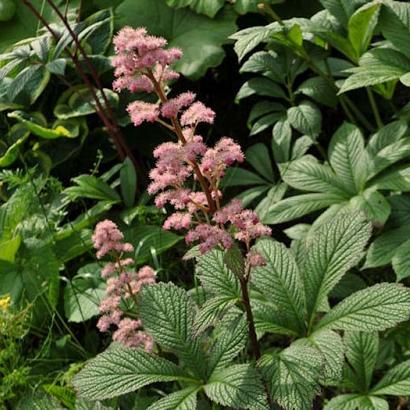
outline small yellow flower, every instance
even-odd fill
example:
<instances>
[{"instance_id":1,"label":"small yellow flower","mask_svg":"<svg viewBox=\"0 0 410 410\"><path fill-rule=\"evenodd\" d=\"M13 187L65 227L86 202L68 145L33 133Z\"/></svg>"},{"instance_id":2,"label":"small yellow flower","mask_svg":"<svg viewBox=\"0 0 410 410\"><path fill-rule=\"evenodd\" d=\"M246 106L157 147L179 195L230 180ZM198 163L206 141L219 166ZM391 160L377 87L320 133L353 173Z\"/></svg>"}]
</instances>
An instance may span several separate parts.
<instances>
[{"instance_id":1,"label":"small yellow flower","mask_svg":"<svg viewBox=\"0 0 410 410\"><path fill-rule=\"evenodd\" d=\"M8 311L7 310L9 309L10 305L11 299L10 295L6 295L1 297L0 298L0 310Z\"/></svg>"}]
</instances>

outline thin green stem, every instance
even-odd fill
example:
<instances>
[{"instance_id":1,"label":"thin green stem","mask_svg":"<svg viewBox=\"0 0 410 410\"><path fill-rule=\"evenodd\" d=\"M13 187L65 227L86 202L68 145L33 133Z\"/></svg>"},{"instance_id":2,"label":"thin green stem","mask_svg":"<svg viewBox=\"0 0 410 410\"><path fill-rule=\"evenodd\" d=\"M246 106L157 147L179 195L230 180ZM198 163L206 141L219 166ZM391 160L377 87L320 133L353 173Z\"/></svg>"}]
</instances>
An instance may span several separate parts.
<instances>
[{"instance_id":1,"label":"thin green stem","mask_svg":"<svg viewBox=\"0 0 410 410\"><path fill-rule=\"evenodd\" d=\"M370 87L366 87L366 90L369 100L376 122L378 129L382 128L384 125L382 121L378 107L372 91Z\"/></svg>"}]
</instances>

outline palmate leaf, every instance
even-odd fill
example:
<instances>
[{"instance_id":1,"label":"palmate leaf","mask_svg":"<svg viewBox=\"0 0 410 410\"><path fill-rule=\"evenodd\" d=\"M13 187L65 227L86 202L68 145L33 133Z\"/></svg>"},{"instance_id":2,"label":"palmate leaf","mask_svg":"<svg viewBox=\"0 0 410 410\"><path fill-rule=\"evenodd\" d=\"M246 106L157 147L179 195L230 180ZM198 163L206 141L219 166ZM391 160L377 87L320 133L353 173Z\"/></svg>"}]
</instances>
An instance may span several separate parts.
<instances>
[{"instance_id":1,"label":"palmate leaf","mask_svg":"<svg viewBox=\"0 0 410 410\"><path fill-rule=\"evenodd\" d=\"M147 410L192 410L197 408L197 392L199 391L199 387L195 386L191 386L179 391L174 392L153 403L152 405L147 408Z\"/></svg>"},{"instance_id":2,"label":"palmate leaf","mask_svg":"<svg viewBox=\"0 0 410 410\"><path fill-rule=\"evenodd\" d=\"M305 338L301 338L294 342L295 345L307 346L315 348L321 356L324 363L323 371L320 377L322 385L333 385L339 382L342 376L342 372L344 360L344 355L345 347L341 336L337 333L331 330L325 330L312 333L312 334Z\"/></svg>"},{"instance_id":3,"label":"palmate leaf","mask_svg":"<svg viewBox=\"0 0 410 410\"><path fill-rule=\"evenodd\" d=\"M344 274L360 260L365 246L371 234L371 226L365 219L362 214L355 212L340 213L332 220L320 226L308 239L306 249L307 249L306 260L303 269L308 313L312 320L315 313L320 305L332 289L340 280Z\"/></svg>"},{"instance_id":4,"label":"palmate leaf","mask_svg":"<svg viewBox=\"0 0 410 410\"><path fill-rule=\"evenodd\" d=\"M212 374L214 372L224 368L245 348L247 340L247 325L243 315L242 315L235 319L220 333L218 333L217 338L210 351L208 362L208 374Z\"/></svg>"},{"instance_id":5,"label":"palmate leaf","mask_svg":"<svg viewBox=\"0 0 410 410\"><path fill-rule=\"evenodd\" d=\"M275 224L290 221L303 216L341 202L341 197L339 195L328 193L313 193L309 194L299 195L287 198L276 203L268 209L262 219L263 223L270 224Z\"/></svg>"},{"instance_id":6,"label":"palmate leaf","mask_svg":"<svg viewBox=\"0 0 410 410\"><path fill-rule=\"evenodd\" d=\"M366 392L371 384L374 369L378 357L379 349L379 339L377 333L367 333L352 331L354 332L345 332L344 339L346 350L346 356L351 368L347 368L347 376L360 391Z\"/></svg>"},{"instance_id":7,"label":"palmate leaf","mask_svg":"<svg viewBox=\"0 0 410 410\"><path fill-rule=\"evenodd\" d=\"M90 399L101 400L118 396L138 389L151 383L172 381L179 380L183 381L189 380L176 365L169 361L159 357L150 354L138 349L133 349L127 348L121 345L113 345L108 349L94 358L73 378L73 385L80 396Z\"/></svg>"},{"instance_id":8,"label":"palmate leaf","mask_svg":"<svg viewBox=\"0 0 410 410\"><path fill-rule=\"evenodd\" d=\"M310 410L312 407L312 401L316 393L321 370L323 363L320 355L315 348L303 346L292 345L279 353L265 354L259 361L258 365L264 377L268 382L268 387L273 398L278 404L287 409Z\"/></svg>"},{"instance_id":9,"label":"palmate leaf","mask_svg":"<svg viewBox=\"0 0 410 410\"><path fill-rule=\"evenodd\" d=\"M146 286L141 290L140 309L140 316L146 330L162 348L171 350L184 360L187 366L191 367L198 374L203 374L203 362L200 358L198 339L193 336L193 326L195 315L195 307L194 302L190 299L185 290L178 287L171 283L160 283L154 286Z\"/></svg>"},{"instance_id":10,"label":"palmate leaf","mask_svg":"<svg viewBox=\"0 0 410 410\"><path fill-rule=\"evenodd\" d=\"M253 269L251 277L251 284L262 293L268 301L275 305L289 317L289 321L292 325L293 330L302 332L304 327L305 313L305 304L303 288L303 281L292 252L280 243L270 239L263 239L258 242L254 248L267 262L265 266L258 267Z\"/></svg>"},{"instance_id":11,"label":"palmate leaf","mask_svg":"<svg viewBox=\"0 0 410 410\"><path fill-rule=\"evenodd\" d=\"M372 396L367 396L356 394L343 394L336 397L332 399L325 405L324 410L389 410L389 405L387 401L381 398Z\"/></svg>"},{"instance_id":12,"label":"palmate leaf","mask_svg":"<svg viewBox=\"0 0 410 410\"><path fill-rule=\"evenodd\" d=\"M384 376L371 390L371 394L378 395L389 395L406 396L410 390L410 360L407 360L392 368L388 370Z\"/></svg>"},{"instance_id":13,"label":"palmate leaf","mask_svg":"<svg viewBox=\"0 0 410 410\"><path fill-rule=\"evenodd\" d=\"M227 268L224 262L224 252L219 250L213 250L199 257L196 269L197 269L197 274L203 287L212 294L222 296L230 297L233 299L241 298L239 281L232 271Z\"/></svg>"},{"instance_id":14,"label":"palmate leaf","mask_svg":"<svg viewBox=\"0 0 410 410\"><path fill-rule=\"evenodd\" d=\"M368 332L377 331L381 331L393 326L402 321L409 319L410 315L410 290L399 285L388 283L380 283L359 291L346 298L332 309L316 326L319 329L329 328L336 329Z\"/></svg>"},{"instance_id":15,"label":"palmate leaf","mask_svg":"<svg viewBox=\"0 0 410 410\"><path fill-rule=\"evenodd\" d=\"M213 401L219 404L237 409L244 409L267 410L268 405L265 393L260 379L255 369L248 364L234 365L215 372L210 378L204 388L206 395Z\"/></svg>"},{"instance_id":16,"label":"palmate leaf","mask_svg":"<svg viewBox=\"0 0 410 410\"><path fill-rule=\"evenodd\" d=\"M337 175L340 182L345 190L353 194L360 191L363 187L367 176L367 163L368 163L364 146L364 140L359 128L352 124L345 122L335 133L332 138L329 147L329 157L330 163Z\"/></svg>"}]
</instances>

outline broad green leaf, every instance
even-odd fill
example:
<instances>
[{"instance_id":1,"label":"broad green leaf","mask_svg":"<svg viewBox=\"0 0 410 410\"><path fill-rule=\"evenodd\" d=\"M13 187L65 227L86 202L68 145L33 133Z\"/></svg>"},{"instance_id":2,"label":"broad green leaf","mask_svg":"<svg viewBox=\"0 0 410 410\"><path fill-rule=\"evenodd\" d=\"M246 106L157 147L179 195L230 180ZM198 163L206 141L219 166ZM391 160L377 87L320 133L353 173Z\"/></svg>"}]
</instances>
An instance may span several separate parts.
<instances>
[{"instance_id":1,"label":"broad green leaf","mask_svg":"<svg viewBox=\"0 0 410 410\"><path fill-rule=\"evenodd\" d=\"M346 27L348 23L349 19L353 13L355 9L356 4L359 3L357 0L320 0L320 2L342 25Z\"/></svg>"},{"instance_id":2,"label":"broad green leaf","mask_svg":"<svg viewBox=\"0 0 410 410\"><path fill-rule=\"evenodd\" d=\"M320 353L316 349L305 346L292 345L279 353L275 353L265 354L259 361L258 365L265 379L268 383L269 390L274 400L281 406L287 409L310 410L312 407L312 402L317 390L323 363Z\"/></svg>"},{"instance_id":3,"label":"broad green leaf","mask_svg":"<svg viewBox=\"0 0 410 410\"><path fill-rule=\"evenodd\" d=\"M385 410L389 410L389 405L387 401L381 398L372 396L365 396L357 394L343 394L333 398L325 405L324 410Z\"/></svg>"},{"instance_id":4,"label":"broad green leaf","mask_svg":"<svg viewBox=\"0 0 410 410\"><path fill-rule=\"evenodd\" d=\"M175 8L188 7L197 13L206 15L212 19L224 5L224 0L166 0L167 5Z\"/></svg>"},{"instance_id":5,"label":"broad green leaf","mask_svg":"<svg viewBox=\"0 0 410 410\"><path fill-rule=\"evenodd\" d=\"M336 93L333 89L329 87L329 83L324 78L317 76L319 77L312 77L303 82L298 88L296 92L298 94L303 94L311 98L317 102L325 105L331 107L335 107L337 104L337 98Z\"/></svg>"},{"instance_id":6,"label":"broad green leaf","mask_svg":"<svg viewBox=\"0 0 410 410\"><path fill-rule=\"evenodd\" d=\"M88 26L94 25L97 27L89 33L84 39L91 48L93 54L104 54L107 50L111 43L113 34L114 26L114 20L113 11L111 7L99 11L91 15L84 19L84 23Z\"/></svg>"},{"instance_id":7,"label":"broad green leaf","mask_svg":"<svg viewBox=\"0 0 410 410\"><path fill-rule=\"evenodd\" d=\"M64 76L67 63L67 60L63 58L58 58L47 63L45 67L52 74L54 74Z\"/></svg>"},{"instance_id":8,"label":"broad green leaf","mask_svg":"<svg viewBox=\"0 0 410 410\"><path fill-rule=\"evenodd\" d=\"M106 351L98 355L89 362L73 379L73 384L80 397L97 400L101 400L118 396L137 390L144 386L158 382L168 382L178 380L184 380L188 379L175 364L167 360L138 349L133 349L127 348L121 345L112 345Z\"/></svg>"},{"instance_id":9,"label":"broad green leaf","mask_svg":"<svg viewBox=\"0 0 410 410\"><path fill-rule=\"evenodd\" d=\"M230 36L230 39L236 40L234 47L235 52L238 56L239 62L251 51L261 43L266 42L271 38L272 34L282 31L282 27L277 21L266 26L258 26L246 28Z\"/></svg>"},{"instance_id":10,"label":"broad green leaf","mask_svg":"<svg viewBox=\"0 0 410 410\"><path fill-rule=\"evenodd\" d=\"M291 159L290 154L290 149L292 138L292 130L289 121L285 118L283 118L277 121L272 130L272 142L271 140L272 151L274 158L277 163L281 163L289 161Z\"/></svg>"},{"instance_id":11,"label":"broad green leaf","mask_svg":"<svg viewBox=\"0 0 410 410\"><path fill-rule=\"evenodd\" d=\"M164 0L124 0L115 10L116 26L120 28L128 25L134 27L144 26L151 34L165 37L168 41L170 47L180 47L184 52L184 56L175 66L178 71L193 80L201 78L209 68L218 66L222 61L225 54L222 46L230 35L236 31L235 20L237 16L232 10L225 9L212 19L195 13L187 8L181 9L174 9L169 7Z\"/></svg>"},{"instance_id":12,"label":"broad green leaf","mask_svg":"<svg viewBox=\"0 0 410 410\"><path fill-rule=\"evenodd\" d=\"M265 130L274 124L283 117L283 113L279 112L276 112L269 114L262 117L255 121L251 128L250 132L250 136L256 135L257 134Z\"/></svg>"},{"instance_id":13,"label":"broad green leaf","mask_svg":"<svg viewBox=\"0 0 410 410\"><path fill-rule=\"evenodd\" d=\"M9 132L9 136L13 138L16 141L5 150L0 157L0 167L7 167L11 165L18 159L20 147L25 141L29 136L29 132L20 124L16 124L12 126Z\"/></svg>"},{"instance_id":14,"label":"broad green leaf","mask_svg":"<svg viewBox=\"0 0 410 410\"><path fill-rule=\"evenodd\" d=\"M316 138L319 134L321 130L322 123L322 119L320 110L312 103L308 101L302 101L298 106L289 108L287 113L288 120L292 127L301 133L311 136L312 138Z\"/></svg>"},{"instance_id":15,"label":"broad green leaf","mask_svg":"<svg viewBox=\"0 0 410 410\"><path fill-rule=\"evenodd\" d=\"M224 406L232 407L238 409L268 409L268 405L261 381L255 369L248 364L242 364L240 365L235 365L225 368L213 373L204 388L206 395L213 401Z\"/></svg>"},{"instance_id":16,"label":"broad green leaf","mask_svg":"<svg viewBox=\"0 0 410 410\"><path fill-rule=\"evenodd\" d=\"M410 360L407 360L392 368L388 370L380 381L371 389L371 393L375 395L386 395L407 396L410 388Z\"/></svg>"},{"instance_id":17,"label":"broad green leaf","mask_svg":"<svg viewBox=\"0 0 410 410\"><path fill-rule=\"evenodd\" d=\"M155 402L146 409L148 410L191 410L197 408L197 394L200 388L196 386L192 386L172 393L167 395L161 399Z\"/></svg>"},{"instance_id":18,"label":"broad green leaf","mask_svg":"<svg viewBox=\"0 0 410 410\"><path fill-rule=\"evenodd\" d=\"M233 321L221 334L219 334L210 351L208 361L208 371L211 375L215 372L224 368L245 348L248 339L247 324L242 315Z\"/></svg>"},{"instance_id":19,"label":"broad green leaf","mask_svg":"<svg viewBox=\"0 0 410 410\"><path fill-rule=\"evenodd\" d=\"M291 152L291 160L295 160L300 158L306 154L306 153L314 143L314 142L310 136L304 135L306 136L299 137L295 142L293 145Z\"/></svg>"},{"instance_id":20,"label":"broad green leaf","mask_svg":"<svg viewBox=\"0 0 410 410\"><path fill-rule=\"evenodd\" d=\"M381 5L380 3L371 3L363 6L354 13L350 18L348 24L348 37L356 53L356 57L359 58L367 49L371 40L378 20L378 16Z\"/></svg>"},{"instance_id":21,"label":"broad green leaf","mask_svg":"<svg viewBox=\"0 0 410 410\"><path fill-rule=\"evenodd\" d=\"M39 392L37 393L20 395L20 399L15 407L16 410L65 410L56 399L52 396L43 392Z\"/></svg>"},{"instance_id":22,"label":"broad green leaf","mask_svg":"<svg viewBox=\"0 0 410 410\"><path fill-rule=\"evenodd\" d=\"M272 206L266 213L262 219L263 223L270 224L276 224L290 221L311 213L341 202L340 196L338 195L327 193L315 193L311 194L307 194L290 197L280 201Z\"/></svg>"},{"instance_id":23,"label":"broad green leaf","mask_svg":"<svg viewBox=\"0 0 410 410\"><path fill-rule=\"evenodd\" d=\"M241 14L245 14L251 12L257 12L259 11L258 6L259 3L260 5L260 0L236 0L234 4L234 8L237 13ZM284 2L286 0L267 0L266 3L271 4L279 4Z\"/></svg>"},{"instance_id":24,"label":"broad green leaf","mask_svg":"<svg viewBox=\"0 0 410 410\"><path fill-rule=\"evenodd\" d=\"M255 200L263 195L269 190L269 186L267 185L265 186L257 186L253 188L251 188L241 192L238 196L236 197L242 201L242 205L246 208L247 207Z\"/></svg>"},{"instance_id":25,"label":"broad green leaf","mask_svg":"<svg viewBox=\"0 0 410 410\"><path fill-rule=\"evenodd\" d=\"M335 180L336 176L329 166L320 164L316 158L310 155L307 155L303 157L285 164L281 164L280 169L283 181L292 187L304 191L326 193L337 195L339 196L341 201L344 199L348 198L348 194L340 186Z\"/></svg>"},{"instance_id":26,"label":"broad green leaf","mask_svg":"<svg viewBox=\"0 0 410 410\"><path fill-rule=\"evenodd\" d=\"M328 149L330 164L333 169L336 173L340 182L346 191L354 194L361 191L364 185L367 175L367 164L368 162L364 145L364 140L359 128L352 124L346 122L338 128L332 138Z\"/></svg>"},{"instance_id":27,"label":"broad green leaf","mask_svg":"<svg viewBox=\"0 0 410 410\"><path fill-rule=\"evenodd\" d=\"M200 364L198 339L194 338L193 331L193 325L195 317L195 305L184 290L171 283L161 283L144 287L141 292L140 303L140 317L144 324L144 328L163 349L167 349L174 352L183 359L186 364L198 374L203 374L203 363Z\"/></svg>"},{"instance_id":28,"label":"broad green leaf","mask_svg":"<svg viewBox=\"0 0 410 410\"><path fill-rule=\"evenodd\" d=\"M380 283L359 291L348 297L333 308L319 323L317 327L322 329L328 328L369 332L376 331L381 331L394 326L398 323L409 319L410 315L410 290L396 284L384 283Z\"/></svg>"},{"instance_id":29,"label":"broad green leaf","mask_svg":"<svg viewBox=\"0 0 410 410\"><path fill-rule=\"evenodd\" d=\"M247 123L249 128L250 128L255 121L265 115L280 111L283 111L284 107L283 105L278 103L269 101L268 100L264 100L257 103L253 106L249 115Z\"/></svg>"},{"instance_id":30,"label":"broad green leaf","mask_svg":"<svg viewBox=\"0 0 410 410\"><path fill-rule=\"evenodd\" d=\"M410 165L404 165L402 166L396 167L374 178L370 181L368 185L372 186L379 190L386 190L408 192L410 191Z\"/></svg>"},{"instance_id":31,"label":"broad green leaf","mask_svg":"<svg viewBox=\"0 0 410 410\"><path fill-rule=\"evenodd\" d=\"M342 372L344 360L344 353L345 349L342 338L339 334L331 330L325 330L312 333L309 337L299 339L294 342L295 345L307 346L315 348L322 357L324 364L323 372L320 377L322 385L333 385L339 382L342 376Z\"/></svg>"},{"instance_id":32,"label":"broad green leaf","mask_svg":"<svg viewBox=\"0 0 410 410\"><path fill-rule=\"evenodd\" d=\"M367 333L352 331L354 332L345 332L344 339L346 350L346 357L351 367L347 374L357 388L361 391L366 392L370 386L379 351L379 339L377 333Z\"/></svg>"},{"instance_id":33,"label":"broad green leaf","mask_svg":"<svg viewBox=\"0 0 410 410\"><path fill-rule=\"evenodd\" d=\"M198 262L196 267L197 271L196 273L200 280L202 285L206 290L215 295L226 296L233 298L233 299L241 297L239 281L232 271L227 268L224 262L224 252L219 250L213 250L198 258Z\"/></svg>"},{"instance_id":34,"label":"broad green leaf","mask_svg":"<svg viewBox=\"0 0 410 410\"><path fill-rule=\"evenodd\" d=\"M287 185L283 183L279 183L272 186L266 194L265 196L259 203L256 207L255 210L261 220L264 219L270 208L275 204L282 200L287 190Z\"/></svg>"},{"instance_id":35,"label":"broad green leaf","mask_svg":"<svg viewBox=\"0 0 410 410\"><path fill-rule=\"evenodd\" d=\"M389 264L401 245L405 243L410 237L410 226L406 225L387 231L378 236L371 244L367 252L364 268L373 268Z\"/></svg>"},{"instance_id":36,"label":"broad green leaf","mask_svg":"<svg viewBox=\"0 0 410 410\"><path fill-rule=\"evenodd\" d=\"M382 194L375 190L371 188L366 190L359 195L352 198L346 207L362 211L373 224L378 227L383 226L386 222L390 214L391 210L390 204Z\"/></svg>"},{"instance_id":37,"label":"broad green leaf","mask_svg":"<svg viewBox=\"0 0 410 410\"><path fill-rule=\"evenodd\" d=\"M247 149L245 154L246 160L249 163L265 178L269 181L274 182L274 177L271 158L270 158L268 150L265 144L260 143L253 145Z\"/></svg>"},{"instance_id":38,"label":"broad green leaf","mask_svg":"<svg viewBox=\"0 0 410 410\"><path fill-rule=\"evenodd\" d=\"M67 285L64 291L64 311L69 322L83 322L99 314L99 306L106 293L106 283L100 276L101 266L97 263L94 263L83 266Z\"/></svg>"},{"instance_id":39,"label":"broad green leaf","mask_svg":"<svg viewBox=\"0 0 410 410\"><path fill-rule=\"evenodd\" d=\"M345 80L339 92L339 94L355 89L384 83L395 80L397 80L403 75L410 71L410 59L405 57L402 53L390 48L374 48L362 56L359 61L359 67L351 69L352 74Z\"/></svg>"},{"instance_id":40,"label":"broad green leaf","mask_svg":"<svg viewBox=\"0 0 410 410\"><path fill-rule=\"evenodd\" d=\"M258 242L254 248L267 262L265 266L257 267L252 270L251 278L253 286L261 292L269 302L275 305L285 313L289 318L289 323L292 323L292 327L296 331L303 332L304 327L305 309L305 305L303 285L303 281L295 260L291 251L282 244L270 239L263 239Z\"/></svg>"},{"instance_id":41,"label":"broad green leaf","mask_svg":"<svg viewBox=\"0 0 410 410\"><path fill-rule=\"evenodd\" d=\"M59 98L54 109L54 115L60 119L66 119L85 116L96 112L96 103L90 90L84 85L77 85L66 90ZM109 89L104 88L103 91L111 107L115 107L118 103L119 99L118 94ZM105 106L104 100L101 91L96 91L96 94L101 105Z\"/></svg>"},{"instance_id":42,"label":"broad green leaf","mask_svg":"<svg viewBox=\"0 0 410 410\"><path fill-rule=\"evenodd\" d=\"M269 184L269 180L267 180L255 173L239 167L229 168L226 173L222 181L222 187L242 186L247 185L265 185Z\"/></svg>"},{"instance_id":43,"label":"broad green leaf","mask_svg":"<svg viewBox=\"0 0 410 410\"><path fill-rule=\"evenodd\" d=\"M14 237L15 238L0 241L0 260L12 263L16 262L15 261L16 254L21 244L21 237L22 236L18 235Z\"/></svg>"},{"instance_id":44,"label":"broad green leaf","mask_svg":"<svg viewBox=\"0 0 410 410\"><path fill-rule=\"evenodd\" d=\"M397 281L401 281L401 280L410 276L410 239L399 246L395 252L392 261L392 265L395 272Z\"/></svg>"},{"instance_id":45,"label":"broad green leaf","mask_svg":"<svg viewBox=\"0 0 410 410\"><path fill-rule=\"evenodd\" d=\"M130 208L134 205L135 197L137 186L137 176L136 171L134 165L131 160L127 157L125 160L120 172L121 192L125 205Z\"/></svg>"},{"instance_id":46,"label":"broad green leaf","mask_svg":"<svg viewBox=\"0 0 410 410\"><path fill-rule=\"evenodd\" d=\"M371 235L371 226L360 213L354 212L340 213L332 220L320 226L313 234L308 237L307 244L307 251L305 263L303 267L306 295L307 308L312 321L318 308L330 292L348 270L357 264L363 255L364 248Z\"/></svg>"},{"instance_id":47,"label":"broad green leaf","mask_svg":"<svg viewBox=\"0 0 410 410\"><path fill-rule=\"evenodd\" d=\"M258 51L260 52L253 53L249 59L241 66L240 73L248 72L257 73L262 73L269 74L270 79L281 83L284 77L283 68L281 64L277 54L273 51Z\"/></svg>"},{"instance_id":48,"label":"broad green leaf","mask_svg":"<svg viewBox=\"0 0 410 410\"><path fill-rule=\"evenodd\" d=\"M100 178L90 175L84 175L86 174L73 178L73 182L77 185L67 188L64 192L73 200L80 198L88 198L101 200L108 201L119 202L120 200L118 193L105 182Z\"/></svg>"},{"instance_id":49,"label":"broad green leaf","mask_svg":"<svg viewBox=\"0 0 410 410\"><path fill-rule=\"evenodd\" d=\"M261 77L256 77L258 78L253 78L243 84L236 96L235 101L237 102L252 95L256 94L260 96L265 96L279 98L286 98L285 93L281 86L277 84L270 79Z\"/></svg>"}]
</instances>

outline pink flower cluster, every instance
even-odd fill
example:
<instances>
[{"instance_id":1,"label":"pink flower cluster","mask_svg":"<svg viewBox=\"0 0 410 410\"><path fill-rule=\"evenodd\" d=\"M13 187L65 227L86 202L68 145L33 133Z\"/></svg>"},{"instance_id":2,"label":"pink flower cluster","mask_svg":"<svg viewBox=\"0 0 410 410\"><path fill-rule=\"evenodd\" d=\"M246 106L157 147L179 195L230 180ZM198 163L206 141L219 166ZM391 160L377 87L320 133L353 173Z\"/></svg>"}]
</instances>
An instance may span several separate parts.
<instances>
[{"instance_id":1,"label":"pink flower cluster","mask_svg":"<svg viewBox=\"0 0 410 410\"><path fill-rule=\"evenodd\" d=\"M113 326L117 327L113 334L113 340L120 342L129 347L134 347L143 346L146 351L151 351L153 346L153 340L149 335L141 330L142 325L141 320L127 317L127 313L134 311L136 307L136 296L143 285L155 284L155 272L150 266L144 266L137 272L127 269L128 266L134 264L133 258L122 258L124 252L131 252L133 249L132 245L123 242L124 236L119 230L115 223L109 220L105 220L97 224L93 238L94 247L97 249L97 257L100 258L108 254L112 255L115 261L113 262L108 262L101 272L102 277L107 279L106 296L100 303L100 312L102 315L99 320L97 326L101 332L107 332Z\"/></svg>"},{"instance_id":2,"label":"pink flower cluster","mask_svg":"<svg viewBox=\"0 0 410 410\"><path fill-rule=\"evenodd\" d=\"M226 249L231 247L235 239L244 243L247 249L249 266L262 265L262 258L250 252L251 242L260 237L271 234L271 229L261 224L255 212L248 210L244 210L240 201L235 200L221 209L220 202L222 196L219 187L227 168L235 163L244 161L244 155L239 145L232 138L222 137L212 149L206 146L201 136L197 135L196 128L199 123L214 123L215 112L199 101L195 101L196 95L191 92L185 92L170 99L166 94L170 80L177 77L176 72L170 69L170 65L182 56L182 52L173 48L166 50L166 39L148 35L145 29L133 29L126 27L115 37L114 44L117 55L113 60L116 79L112 87L117 90L126 89L133 91L155 92L159 100L155 103L148 103L144 101L135 101L128 106L128 111L133 122L137 127L145 121L162 123L178 137L178 142L166 142L158 146L153 152L157 162L150 173L151 183L148 188L149 194L156 194L155 203L158 208L171 204L177 210L167 218L164 224L165 229L187 230L186 243L199 242L200 251L204 253L218 246ZM200 186L199 192L186 187L192 185Z\"/></svg>"}]
</instances>

